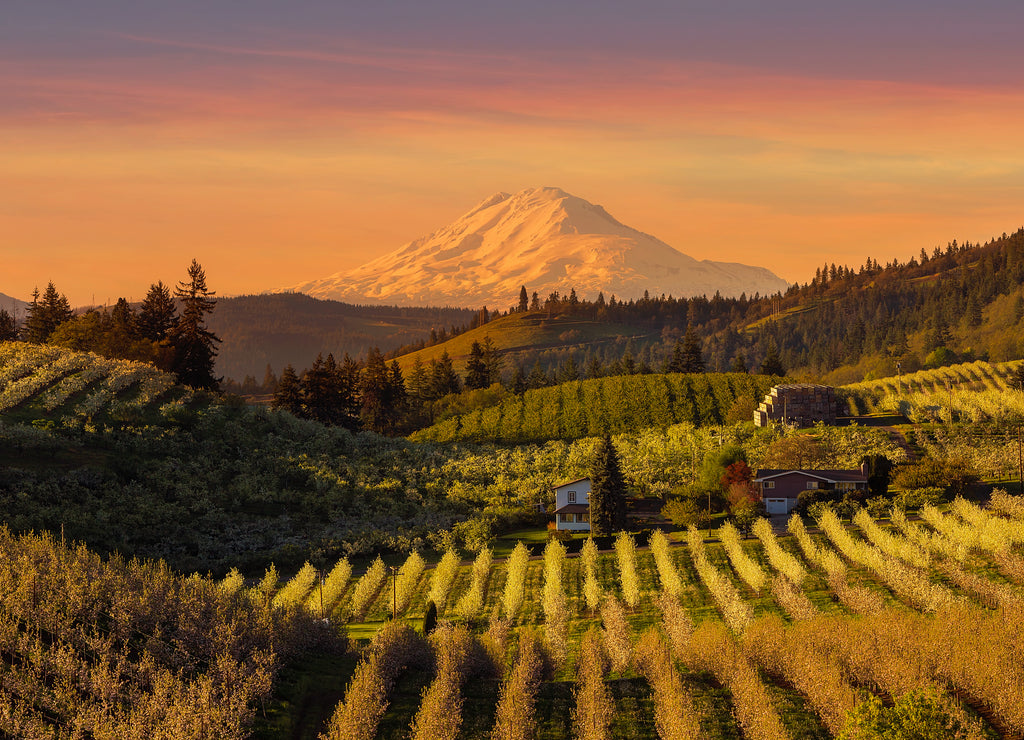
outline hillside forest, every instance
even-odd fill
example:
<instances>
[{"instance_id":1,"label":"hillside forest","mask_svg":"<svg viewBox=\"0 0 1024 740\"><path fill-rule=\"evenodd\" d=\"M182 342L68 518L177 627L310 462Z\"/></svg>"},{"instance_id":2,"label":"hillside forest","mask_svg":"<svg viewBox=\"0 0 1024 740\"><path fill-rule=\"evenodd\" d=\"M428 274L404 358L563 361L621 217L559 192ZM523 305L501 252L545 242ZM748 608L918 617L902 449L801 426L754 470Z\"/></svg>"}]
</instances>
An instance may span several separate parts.
<instances>
[{"instance_id":1,"label":"hillside forest","mask_svg":"<svg viewBox=\"0 0 1024 740\"><path fill-rule=\"evenodd\" d=\"M248 396L225 392L217 362L231 332L213 322L222 306L196 261L173 289L156 281L144 300L76 314L51 283L21 321L0 313L0 735L23 738L602 738L1015 738L1024 726L1024 680L1017 656L1024 617L1024 511L1021 462L1024 386L1021 337L1024 231L982 245L950 245L902 265L822 268L812 282L772 297L720 298L530 296L505 311L411 314L389 350L370 343L362 352L303 346L312 356L250 380ZM754 426L753 409L774 384L794 380L830 380L843 404L839 424ZM807 489L789 519L767 520L753 477L762 468L864 469L867 490ZM553 486L586 477L595 481L595 537L573 537L552 527ZM401 348L398 337L421 320L448 324ZM373 337L372 320L352 319L352 336ZM314 316L317 303L289 298Z\"/></svg>"}]
</instances>

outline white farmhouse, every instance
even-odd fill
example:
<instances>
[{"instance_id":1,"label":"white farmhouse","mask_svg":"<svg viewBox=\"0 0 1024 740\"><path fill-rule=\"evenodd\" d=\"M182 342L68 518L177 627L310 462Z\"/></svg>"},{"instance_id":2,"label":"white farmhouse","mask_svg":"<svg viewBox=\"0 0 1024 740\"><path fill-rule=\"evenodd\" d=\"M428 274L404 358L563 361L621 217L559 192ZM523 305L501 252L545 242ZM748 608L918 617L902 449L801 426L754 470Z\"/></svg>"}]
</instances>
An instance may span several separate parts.
<instances>
[{"instance_id":1,"label":"white farmhouse","mask_svg":"<svg viewBox=\"0 0 1024 740\"><path fill-rule=\"evenodd\" d=\"M555 524L557 530L584 531L590 531L589 512L589 497L591 489L591 478L582 478L555 487Z\"/></svg>"}]
</instances>

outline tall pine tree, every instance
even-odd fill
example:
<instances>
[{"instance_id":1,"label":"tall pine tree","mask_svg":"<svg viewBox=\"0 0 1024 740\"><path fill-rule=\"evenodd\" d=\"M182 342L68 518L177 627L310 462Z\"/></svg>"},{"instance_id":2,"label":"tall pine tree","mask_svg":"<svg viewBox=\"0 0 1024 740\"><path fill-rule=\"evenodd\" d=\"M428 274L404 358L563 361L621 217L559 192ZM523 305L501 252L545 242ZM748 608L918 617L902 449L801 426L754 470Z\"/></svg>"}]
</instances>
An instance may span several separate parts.
<instances>
[{"instance_id":1,"label":"tall pine tree","mask_svg":"<svg viewBox=\"0 0 1024 740\"><path fill-rule=\"evenodd\" d=\"M17 337L17 327L14 317L4 309L0 308L0 341L14 341Z\"/></svg>"},{"instance_id":2,"label":"tall pine tree","mask_svg":"<svg viewBox=\"0 0 1024 740\"><path fill-rule=\"evenodd\" d=\"M303 416L303 397L301 383L293 367L289 364L285 366L274 393L273 406L288 411L297 416Z\"/></svg>"},{"instance_id":3,"label":"tall pine tree","mask_svg":"<svg viewBox=\"0 0 1024 740\"><path fill-rule=\"evenodd\" d=\"M160 281L155 284L151 284L150 288L142 303L137 319L138 330L141 335L151 341L158 342L165 339L176 322L176 307L170 289Z\"/></svg>"},{"instance_id":4,"label":"tall pine tree","mask_svg":"<svg viewBox=\"0 0 1024 740\"><path fill-rule=\"evenodd\" d=\"M774 341L770 341L768 345L766 356L761 366L760 374L775 376L785 376L785 369L780 358L777 345Z\"/></svg>"},{"instance_id":5,"label":"tall pine tree","mask_svg":"<svg viewBox=\"0 0 1024 740\"><path fill-rule=\"evenodd\" d=\"M194 258L188 270L188 280L179 283L174 293L183 310L167 336L174 348L174 359L171 368L183 384L197 388L217 390L219 380L213 375L216 346L221 340L206 328L205 319L213 310L217 301L211 297L216 294L207 289L205 272Z\"/></svg>"},{"instance_id":6,"label":"tall pine tree","mask_svg":"<svg viewBox=\"0 0 1024 740\"><path fill-rule=\"evenodd\" d=\"M466 365L465 385L467 389L481 389L489 386L489 375L487 366L484 360L484 354L483 349L479 342L474 340L471 345L470 352Z\"/></svg>"},{"instance_id":7,"label":"tall pine tree","mask_svg":"<svg viewBox=\"0 0 1024 740\"><path fill-rule=\"evenodd\" d=\"M692 325L689 325L683 339L682 354L682 372L687 373L705 373L705 367L700 340Z\"/></svg>"},{"instance_id":8,"label":"tall pine tree","mask_svg":"<svg viewBox=\"0 0 1024 740\"><path fill-rule=\"evenodd\" d=\"M25 326L25 337L27 341L35 343L45 343L59 326L72 318L73 314L67 298L58 292L53 283L49 282L41 298L37 289L33 293L33 299L29 306Z\"/></svg>"},{"instance_id":9,"label":"tall pine tree","mask_svg":"<svg viewBox=\"0 0 1024 740\"><path fill-rule=\"evenodd\" d=\"M393 400L392 377L378 348L374 347L368 352L361 388L362 405L361 418L365 429L383 434L394 430L396 415Z\"/></svg>"},{"instance_id":10,"label":"tall pine tree","mask_svg":"<svg viewBox=\"0 0 1024 740\"><path fill-rule=\"evenodd\" d=\"M592 536L608 536L626 527L626 489L619 458L610 437L605 435L599 443L590 473L591 483L590 502Z\"/></svg>"}]
</instances>

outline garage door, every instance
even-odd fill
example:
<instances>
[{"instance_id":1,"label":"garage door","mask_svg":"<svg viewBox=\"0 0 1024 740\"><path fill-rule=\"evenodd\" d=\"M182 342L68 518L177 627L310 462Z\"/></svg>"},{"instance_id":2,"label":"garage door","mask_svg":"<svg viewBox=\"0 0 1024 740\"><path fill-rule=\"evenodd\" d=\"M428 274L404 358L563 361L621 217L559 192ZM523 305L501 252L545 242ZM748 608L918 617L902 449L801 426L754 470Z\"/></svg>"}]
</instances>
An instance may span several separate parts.
<instances>
[{"instance_id":1,"label":"garage door","mask_svg":"<svg viewBox=\"0 0 1024 740\"><path fill-rule=\"evenodd\" d=\"M768 514L785 514L789 513L788 508L788 500L784 498L765 498L765 506Z\"/></svg>"}]
</instances>

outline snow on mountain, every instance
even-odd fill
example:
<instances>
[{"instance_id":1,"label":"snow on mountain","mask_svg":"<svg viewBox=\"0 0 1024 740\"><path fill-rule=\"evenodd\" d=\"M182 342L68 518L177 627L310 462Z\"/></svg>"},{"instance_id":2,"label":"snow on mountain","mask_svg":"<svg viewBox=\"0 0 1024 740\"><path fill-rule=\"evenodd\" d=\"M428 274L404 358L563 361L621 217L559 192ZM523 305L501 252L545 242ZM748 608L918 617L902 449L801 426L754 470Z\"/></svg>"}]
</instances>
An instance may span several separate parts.
<instances>
[{"instance_id":1,"label":"snow on mountain","mask_svg":"<svg viewBox=\"0 0 1024 740\"><path fill-rule=\"evenodd\" d=\"M527 189L515 194L496 193L448 226L352 270L293 286L286 290L352 303L380 303L414 306L436 305L505 308L517 303L521 285L544 298L554 290L567 295L572 288L580 298L596 298L599 291L625 299L641 297L645 292L685 297L719 292L724 296L767 294L786 289L788 283L765 268L693 259L652 236L623 225L602 208L554 187Z\"/></svg>"}]
</instances>

